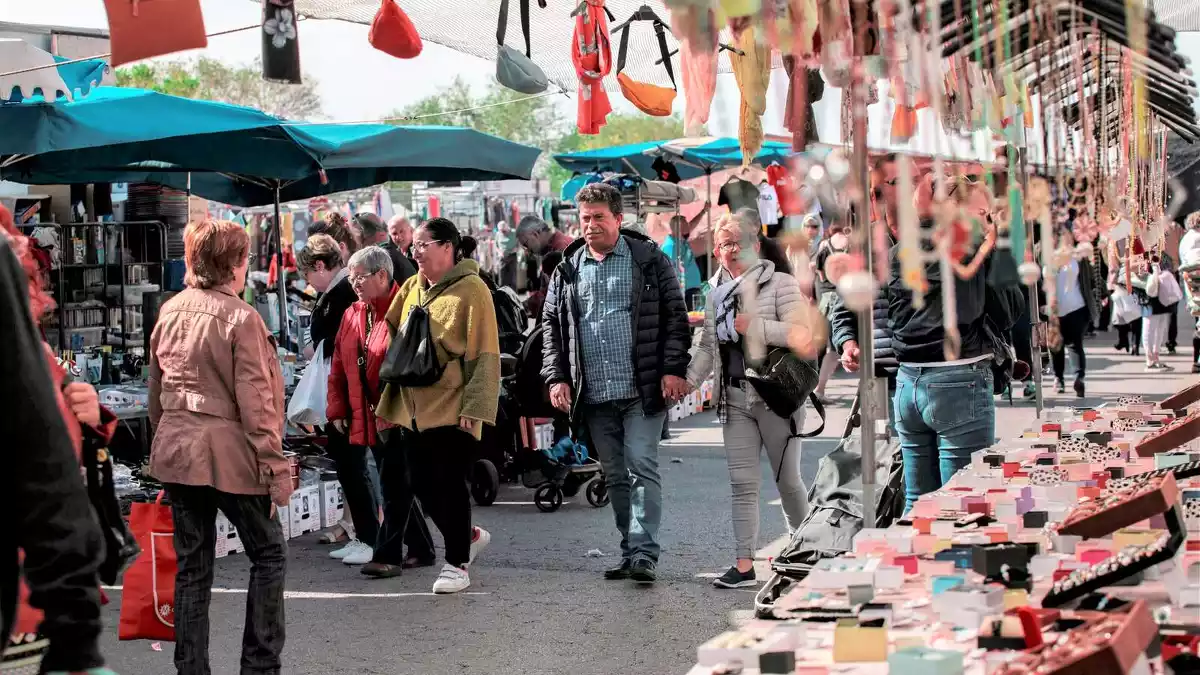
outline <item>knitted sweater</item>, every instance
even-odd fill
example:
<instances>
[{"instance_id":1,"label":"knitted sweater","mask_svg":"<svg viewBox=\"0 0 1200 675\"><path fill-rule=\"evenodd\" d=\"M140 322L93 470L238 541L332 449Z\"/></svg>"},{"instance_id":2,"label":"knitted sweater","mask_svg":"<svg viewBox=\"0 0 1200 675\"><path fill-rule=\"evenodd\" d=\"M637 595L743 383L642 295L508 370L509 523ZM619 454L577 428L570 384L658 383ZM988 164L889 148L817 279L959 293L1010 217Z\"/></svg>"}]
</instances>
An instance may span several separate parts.
<instances>
[{"instance_id":1,"label":"knitted sweater","mask_svg":"<svg viewBox=\"0 0 1200 675\"><path fill-rule=\"evenodd\" d=\"M413 306L426 302L438 358L445 366L441 379L429 387L406 388L388 384L382 393L376 412L378 416L404 428L422 430L457 425L462 416L495 424L500 390L500 368L498 330L492 296L480 276L478 263L468 259L460 262L432 287L427 287L420 274L411 277L402 285L386 315L386 321L393 336L404 324ZM475 436L480 437L482 427L478 425Z\"/></svg>"}]
</instances>

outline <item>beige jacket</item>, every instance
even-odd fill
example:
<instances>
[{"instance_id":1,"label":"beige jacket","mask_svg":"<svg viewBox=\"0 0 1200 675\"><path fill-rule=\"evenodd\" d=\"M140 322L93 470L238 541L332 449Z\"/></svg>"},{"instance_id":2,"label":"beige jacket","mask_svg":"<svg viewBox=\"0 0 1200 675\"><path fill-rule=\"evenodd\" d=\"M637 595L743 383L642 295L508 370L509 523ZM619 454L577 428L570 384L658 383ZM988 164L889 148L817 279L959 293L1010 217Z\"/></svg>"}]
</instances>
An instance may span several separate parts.
<instances>
[{"instance_id":1,"label":"beige jacket","mask_svg":"<svg viewBox=\"0 0 1200 675\"><path fill-rule=\"evenodd\" d=\"M755 317L748 330L748 337L761 340L769 347L787 347L791 324L798 320L798 314L807 300L795 278L788 274L775 271L774 264L766 260L761 260L746 274L755 275L757 292ZM714 400L720 400L723 376L716 334L716 308L713 303L706 303L704 323L688 369L688 381L694 387L699 387L710 375L714 375ZM730 275L722 269L710 282L711 287L730 281ZM752 388L747 388L748 405L753 405L761 400Z\"/></svg>"},{"instance_id":2,"label":"beige jacket","mask_svg":"<svg viewBox=\"0 0 1200 675\"><path fill-rule=\"evenodd\" d=\"M277 503L286 500L292 489L289 465L282 451L285 409L282 379L273 339L258 313L227 287L208 289L187 289L164 304L151 338L150 373L150 416L155 428L149 473L161 482L213 487L220 491L235 494L270 494Z\"/></svg>"}]
</instances>

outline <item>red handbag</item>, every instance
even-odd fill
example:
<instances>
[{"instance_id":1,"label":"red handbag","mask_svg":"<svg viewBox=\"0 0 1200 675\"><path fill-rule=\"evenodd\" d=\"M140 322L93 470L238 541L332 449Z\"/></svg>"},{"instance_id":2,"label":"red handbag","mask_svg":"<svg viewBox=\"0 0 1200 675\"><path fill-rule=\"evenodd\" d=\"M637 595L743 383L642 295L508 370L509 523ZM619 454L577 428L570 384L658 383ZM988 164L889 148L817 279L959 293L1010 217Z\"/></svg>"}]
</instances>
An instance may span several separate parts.
<instances>
[{"instance_id":1,"label":"red handbag","mask_svg":"<svg viewBox=\"0 0 1200 675\"><path fill-rule=\"evenodd\" d=\"M412 21L394 0L383 0L371 26L368 37L369 43L375 48L398 58L411 59L419 55L423 47L422 41Z\"/></svg>"},{"instance_id":2,"label":"red handbag","mask_svg":"<svg viewBox=\"0 0 1200 675\"><path fill-rule=\"evenodd\" d=\"M178 567L173 540L174 527L171 508L162 504L163 493L161 491L155 503L134 503L131 508L130 527L142 551L124 576L118 636L120 640L146 639L160 641L175 641L174 598L175 580Z\"/></svg>"},{"instance_id":3,"label":"red handbag","mask_svg":"<svg viewBox=\"0 0 1200 675\"><path fill-rule=\"evenodd\" d=\"M104 0L108 19L111 50L111 64L114 68L127 63L190 49L206 47L208 43L199 0Z\"/></svg>"}]
</instances>

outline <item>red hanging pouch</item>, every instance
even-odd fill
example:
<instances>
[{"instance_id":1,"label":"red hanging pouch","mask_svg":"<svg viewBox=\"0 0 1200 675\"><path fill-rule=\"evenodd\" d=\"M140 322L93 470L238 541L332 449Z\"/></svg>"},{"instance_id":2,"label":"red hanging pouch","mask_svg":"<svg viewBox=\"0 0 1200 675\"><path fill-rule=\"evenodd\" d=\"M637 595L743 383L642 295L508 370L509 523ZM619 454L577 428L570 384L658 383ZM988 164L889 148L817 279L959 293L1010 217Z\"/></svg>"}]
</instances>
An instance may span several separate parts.
<instances>
[{"instance_id":1,"label":"red hanging pouch","mask_svg":"<svg viewBox=\"0 0 1200 675\"><path fill-rule=\"evenodd\" d=\"M116 67L131 62L190 49L206 47L208 43L199 0L104 0L108 18L111 49L111 67Z\"/></svg>"},{"instance_id":2,"label":"red hanging pouch","mask_svg":"<svg viewBox=\"0 0 1200 675\"><path fill-rule=\"evenodd\" d=\"M142 551L124 576L119 626L119 640L146 639L160 641L174 641L174 598L175 580L178 566L173 541L174 526L171 508L162 504L163 493L161 491L155 503L134 503L131 508L130 527Z\"/></svg>"},{"instance_id":3,"label":"red hanging pouch","mask_svg":"<svg viewBox=\"0 0 1200 675\"><path fill-rule=\"evenodd\" d=\"M394 0L382 0L382 4L375 17L369 31L368 40L373 47L397 58L410 59L419 55L423 47L422 41L412 21Z\"/></svg>"}]
</instances>

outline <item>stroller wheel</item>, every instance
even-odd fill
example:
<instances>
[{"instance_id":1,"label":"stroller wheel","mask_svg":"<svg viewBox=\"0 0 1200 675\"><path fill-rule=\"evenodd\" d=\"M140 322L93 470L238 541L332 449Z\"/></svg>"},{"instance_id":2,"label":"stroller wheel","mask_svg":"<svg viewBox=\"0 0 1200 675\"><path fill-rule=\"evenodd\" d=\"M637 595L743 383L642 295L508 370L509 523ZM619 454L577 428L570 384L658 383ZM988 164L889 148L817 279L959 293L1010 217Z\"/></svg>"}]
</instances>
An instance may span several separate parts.
<instances>
[{"instance_id":1,"label":"stroller wheel","mask_svg":"<svg viewBox=\"0 0 1200 675\"><path fill-rule=\"evenodd\" d=\"M480 506L491 506L497 498L499 486L499 476L498 471L494 463L486 459L480 459L475 462L472 469L471 484L471 494L476 504Z\"/></svg>"},{"instance_id":2,"label":"stroller wheel","mask_svg":"<svg viewBox=\"0 0 1200 675\"><path fill-rule=\"evenodd\" d=\"M589 503L594 507L599 508L608 504L610 500L606 482L602 476L595 478L588 483L586 489L586 496Z\"/></svg>"},{"instance_id":3,"label":"stroller wheel","mask_svg":"<svg viewBox=\"0 0 1200 675\"><path fill-rule=\"evenodd\" d=\"M538 487L534 495L535 504L540 511L549 513L557 510L561 507L563 500L563 495L558 486L552 483L545 483Z\"/></svg>"}]
</instances>

